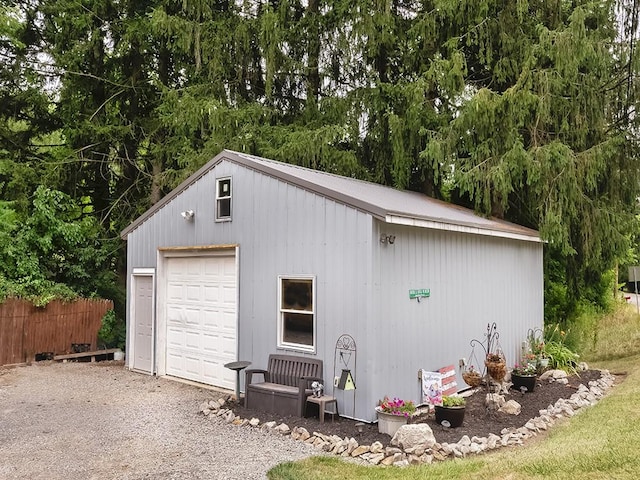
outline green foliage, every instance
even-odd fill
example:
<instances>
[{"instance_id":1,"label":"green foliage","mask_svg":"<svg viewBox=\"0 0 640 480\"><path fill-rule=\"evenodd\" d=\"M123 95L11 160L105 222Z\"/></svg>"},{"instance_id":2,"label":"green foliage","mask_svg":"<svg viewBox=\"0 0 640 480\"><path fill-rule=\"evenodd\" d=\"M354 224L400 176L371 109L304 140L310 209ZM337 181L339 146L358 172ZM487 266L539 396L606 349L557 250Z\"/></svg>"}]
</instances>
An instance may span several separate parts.
<instances>
[{"instance_id":1,"label":"green foliage","mask_svg":"<svg viewBox=\"0 0 640 480\"><path fill-rule=\"evenodd\" d=\"M19 223L15 221L17 214L4 205L0 205L0 216L9 220L0 229L0 274L5 285L4 291L7 296L12 295L31 299L38 304L45 304L53 298L71 299L79 295L87 297L98 294L117 280L111 262L114 249L114 243L105 239L103 230L93 217L83 214L82 208L65 194L38 186L34 195L33 206L28 217Z\"/></svg>"},{"instance_id":2,"label":"green foliage","mask_svg":"<svg viewBox=\"0 0 640 480\"><path fill-rule=\"evenodd\" d=\"M618 359L624 359L628 355L640 355L640 318L637 305L621 303L612 313L596 317L593 322L594 327L590 331L589 340L581 354L588 362Z\"/></svg>"},{"instance_id":3,"label":"green foliage","mask_svg":"<svg viewBox=\"0 0 640 480\"><path fill-rule=\"evenodd\" d=\"M98 333L98 341L107 348L119 348L123 351L125 349L126 337L126 324L122 318L118 318L114 310L109 310L104 316L102 320L101 327Z\"/></svg>"},{"instance_id":4,"label":"green foliage","mask_svg":"<svg viewBox=\"0 0 640 480\"><path fill-rule=\"evenodd\" d=\"M448 396L446 395L442 397L442 406L447 407L456 407L465 406L466 404L466 400L464 397L460 396Z\"/></svg>"},{"instance_id":5,"label":"green foliage","mask_svg":"<svg viewBox=\"0 0 640 480\"><path fill-rule=\"evenodd\" d=\"M542 352L549 360L549 367L551 368L564 370L570 373L575 373L579 355L569 348L568 344L570 340L570 332L563 330L559 324L554 325L549 325L545 327L544 338L544 346Z\"/></svg>"},{"instance_id":6,"label":"green foliage","mask_svg":"<svg viewBox=\"0 0 640 480\"><path fill-rule=\"evenodd\" d=\"M640 7L611 1L541 2L366 2L359 0L241 2L186 0L104 2L100 0L37 0L0 6L0 193L16 216L0 228L0 241L10 249L0 254L0 272L12 291L42 292L61 282L82 295L121 293L113 272L124 270L124 249L112 241L126 225L225 147L445 198L539 230L545 242L545 322L576 322L584 308L610 309L609 273L618 261L624 266L635 263L640 225L636 216L640 186L640 164L637 160L636 78L640 60L635 23ZM33 212L32 207L38 185L68 195L74 206L52 194ZM20 229L12 230L13 221L23 222Z\"/></svg>"}]
</instances>

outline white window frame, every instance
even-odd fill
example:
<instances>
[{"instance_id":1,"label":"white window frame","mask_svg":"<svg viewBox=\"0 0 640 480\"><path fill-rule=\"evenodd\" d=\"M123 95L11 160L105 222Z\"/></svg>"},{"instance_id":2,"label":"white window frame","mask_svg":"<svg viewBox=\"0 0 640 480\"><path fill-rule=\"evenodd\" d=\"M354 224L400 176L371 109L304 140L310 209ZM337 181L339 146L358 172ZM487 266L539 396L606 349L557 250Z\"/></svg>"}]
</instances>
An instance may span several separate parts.
<instances>
[{"instance_id":1,"label":"white window frame","mask_svg":"<svg viewBox=\"0 0 640 480\"><path fill-rule=\"evenodd\" d=\"M222 222L231 221L232 217L232 206L233 186L232 177L229 176L227 177L216 178L216 190L215 195L216 199L215 208L215 222ZM229 216L220 216L220 201L227 200L228 198L229 204ZM226 196L220 196L220 184L225 181L229 182L229 187L230 193Z\"/></svg>"},{"instance_id":2,"label":"white window frame","mask_svg":"<svg viewBox=\"0 0 640 480\"><path fill-rule=\"evenodd\" d=\"M317 343L316 287L316 275L278 275L277 300L278 336L277 347L281 349L292 350L309 353L316 353ZM311 280L312 290L312 307L311 311L303 310L282 309L283 280ZM312 345L307 345L284 341L284 313L294 313L312 315L312 321L313 329L312 338L313 336Z\"/></svg>"}]
</instances>

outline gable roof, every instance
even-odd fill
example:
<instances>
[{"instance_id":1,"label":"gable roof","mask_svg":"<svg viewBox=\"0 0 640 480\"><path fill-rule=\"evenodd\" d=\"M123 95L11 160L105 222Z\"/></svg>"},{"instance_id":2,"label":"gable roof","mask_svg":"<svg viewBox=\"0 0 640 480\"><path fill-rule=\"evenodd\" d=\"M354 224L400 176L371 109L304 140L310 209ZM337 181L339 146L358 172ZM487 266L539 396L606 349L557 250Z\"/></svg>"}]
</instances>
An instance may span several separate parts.
<instances>
[{"instance_id":1,"label":"gable roof","mask_svg":"<svg viewBox=\"0 0 640 480\"><path fill-rule=\"evenodd\" d=\"M370 214L376 218L387 223L502 237L535 242L541 241L537 231L516 224L493 218L486 218L478 215L472 210L426 196L417 192L405 191L369 182L310 169L233 151L224 150L187 179L122 231L120 236L125 240L127 235L148 219L156 212L224 160L255 170L306 190Z\"/></svg>"}]
</instances>

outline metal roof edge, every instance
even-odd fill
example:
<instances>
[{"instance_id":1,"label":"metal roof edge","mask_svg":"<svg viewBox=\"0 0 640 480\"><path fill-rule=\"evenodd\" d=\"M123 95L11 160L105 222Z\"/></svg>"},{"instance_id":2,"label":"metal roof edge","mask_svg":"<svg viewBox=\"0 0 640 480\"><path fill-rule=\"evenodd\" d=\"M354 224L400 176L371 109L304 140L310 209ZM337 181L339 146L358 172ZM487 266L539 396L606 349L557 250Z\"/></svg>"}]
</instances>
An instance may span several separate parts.
<instances>
[{"instance_id":1,"label":"metal roof edge","mask_svg":"<svg viewBox=\"0 0 640 480\"><path fill-rule=\"evenodd\" d=\"M177 187L170 192L131 223L126 228L121 231L120 235L121 239L125 240L129 233L130 233L152 216L160 209L188 188L212 169L226 157L228 153L235 153L225 150L223 150L186 179Z\"/></svg>"},{"instance_id":2,"label":"metal roof edge","mask_svg":"<svg viewBox=\"0 0 640 480\"><path fill-rule=\"evenodd\" d=\"M521 227L523 232L508 231L466 223L452 223L434 219L425 219L403 216L395 214L391 214L386 216L385 220L387 223L401 225L457 232L512 239L539 243L543 243L536 231ZM532 234L525 233L528 229Z\"/></svg>"}]
</instances>

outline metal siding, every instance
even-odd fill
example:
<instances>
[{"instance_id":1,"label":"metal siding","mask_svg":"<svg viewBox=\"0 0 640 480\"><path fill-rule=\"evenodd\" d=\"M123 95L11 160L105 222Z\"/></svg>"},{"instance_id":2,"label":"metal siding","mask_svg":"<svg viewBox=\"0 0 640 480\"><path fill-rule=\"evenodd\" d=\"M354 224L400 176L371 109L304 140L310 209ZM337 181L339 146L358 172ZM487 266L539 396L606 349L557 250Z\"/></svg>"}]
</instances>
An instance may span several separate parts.
<instances>
[{"instance_id":1,"label":"metal siding","mask_svg":"<svg viewBox=\"0 0 640 480\"><path fill-rule=\"evenodd\" d=\"M496 321L500 337L499 341L511 366L517 359L520 344L529 328L541 327L543 321L542 246L533 243L406 227L398 228L376 222L377 228L374 239L382 232L397 235L394 245L380 245L373 251L378 263L375 311L381 314L375 321L377 332L371 339L372 350L386 353L377 357L372 380L375 384L373 396L379 398L388 395L420 400L419 369L435 370L449 364L457 365L460 358L468 358L471 352L470 341L474 338L482 340L488 323ZM430 288L431 296L418 302L409 298L409 289ZM483 353L475 349L477 363L483 362Z\"/></svg>"}]
</instances>

